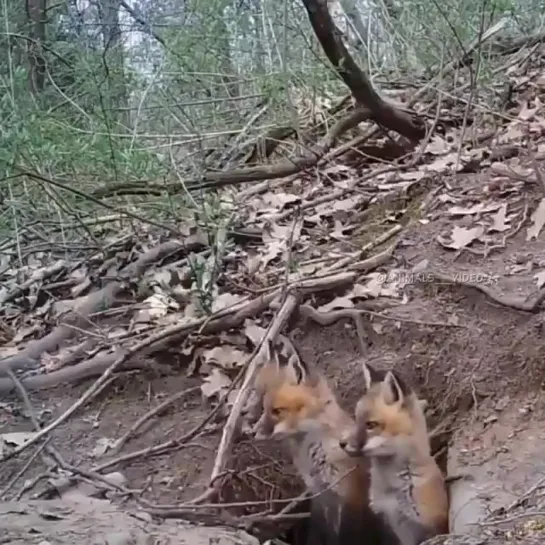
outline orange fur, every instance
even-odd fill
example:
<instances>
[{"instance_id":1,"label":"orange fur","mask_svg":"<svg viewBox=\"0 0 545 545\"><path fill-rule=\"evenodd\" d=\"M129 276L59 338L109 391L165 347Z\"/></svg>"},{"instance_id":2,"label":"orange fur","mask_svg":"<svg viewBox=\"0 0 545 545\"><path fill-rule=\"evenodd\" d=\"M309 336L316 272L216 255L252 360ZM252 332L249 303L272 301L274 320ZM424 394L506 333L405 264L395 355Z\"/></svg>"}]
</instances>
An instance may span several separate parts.
<instances>
[{"instance_id":1,"label":"orange fur","mask_svg":"<svg viewBox=\"0 0 545 545\"><path fill-rule=\"evenodd\" d=\"M371 376L375 371L364 365L364 372L366 379L366 391L358 403L356 410L356 426L342 442L345 449L353 455L368 453L373 466L373 459L377 460L377 472L371 471L372 479L381 480L381 475L388 477L384 471L388 472L388 456L405 461L412 479L412 497L416 507L420 523L425 527L430 537L448 532L448 498L444 478L431 453L428 432L422 402L417 397L414 391L406 386L391 372L380 378ZM395 466L392 462L392 471L398 471L403 464ZM372 491L380 489L380 482L375 489L374 480L371 485ZM384 487L382 494L389 487Z\"/></svg>"},{"instance_id":2,"label":"orange fur","mask_svg":"<svg viewBox=\"0 0 545 545\"><path fill-rule=\"evenodd\" d=\"M350 457L339 445L340 439L355 425L350 415L340 407L325 378L321 376L306 377L303 383L298 383L283 372L272 372L270 368L259 376L260 384L264 389L264 412L256 427L256 437L274 437L286 439L290 445L294 463L310 491L315 494L325 486L329 491L333 491L341 504L349 505L351 509L361 513L368 508L368 498L369 480L366 459Z\"/></svg>"}]
</instances>

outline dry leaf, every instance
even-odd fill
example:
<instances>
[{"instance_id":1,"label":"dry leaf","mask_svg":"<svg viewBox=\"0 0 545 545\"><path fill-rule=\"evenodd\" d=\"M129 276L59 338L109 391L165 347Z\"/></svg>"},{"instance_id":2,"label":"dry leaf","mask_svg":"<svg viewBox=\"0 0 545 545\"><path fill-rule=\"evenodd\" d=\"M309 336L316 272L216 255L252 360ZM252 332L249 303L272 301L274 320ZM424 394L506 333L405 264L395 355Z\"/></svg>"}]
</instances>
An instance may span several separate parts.
<instances>
[{"instance_id":1,"label":"dry leaf","mask_svg":"<svg viewBox=\"0 0 545 545\"><path fill-rule=\"evenodd\" d=\"M405 282L396 282L384 283L381 290L380 295L387 297L399 297L401 289L404 283L406 284L411 282L409 275L404 275L400 276L397 276L401 279L405 279ZM402 302L402 304L406 304L409 300L404 295L405 299Z\"/></svg>"},{"instance_id":2,"label":"dry leaf","mask_svg":"<svg viewBox=\"0 0 545 545\"><path fill-rule=\"evenodd\" d=\"M412 268L412 273L418 273L423 272L427 269L429 264L429 260L428 259L424 259L420 261Z\"/></svg>"},{"instance_id":3,"label":"dry leaf","mask_svg":"<svg viewBox=\"0 0 545 545\"><path fill-rule=\"evenodd\" d=\"M260 257L260 265L258 270L261 270L272 261L278 257L286 247L286 242L281 240L277 240L268 242Z\"/></svg>"},{"instance_id":4,"label":"dry leaf","mask_svg":"<svg viewBox=\"0 0 545 545\"><path fill-rule=\"evenodd\" d=\"M263 242L267 244L274 242L280 242L285 243L293 236L293 241L298 240L302 226L302 221L298 221L294 227L293 224L285 225L271 224L268 229L264 229L262 234Z\"/></svg>"},{"instance_id":5,"label":"dry leaf","mask_svg":"<svg viewBox=\"0 0 545 545\"><path fill-rule=\"evenodd\" d=\"M523 127L520 123L512 122L514 123L509 124L506 130L498 136L497 140L499 144L507 144L513 142L518 142L525 137L525 131Z\"/></svg>"},{"instance_id":6,"label":"dry leaf","mask_svg":"<svg viewBox=\"0 0 545 545\"><path fill-rule=\"evenodd\" d=\"M248 318L245 322L244 335L250 340L254 346L257 346L266 333L266 329L259 326L253 321Z\"/></svg>"},{"instance_id":7,"label":"dry leaf","mask_svg":"<svg viewBox=\"0 0 545 545\"><path fill-rule=\"evenodd\" d=\"M226 292L216 297L212 304L212 312L217 312L226 308L231 307L241 302L247 298L237 294L233 294Z\"/></svg>"},{"instance_id":8,"label":"dry leaf","mask_svg":"<svg viewBox=\"0 0 545 545\"><path fill-rule=\"evenodd\" d=\"M499 204L490 204L480 203L469 208L465 208L460 206L454 206L448 209L448 214L452 216L462 216L489 212L498 210L502 206Z\"/></svg>"},{"instance_id":9,"label":"dry leaf","mask_svg":"<svg viewBox=\"0 0 545 545\"><path fill-rule=\"evenodd\" d=\"M287 204L295 202L301 199L299 196L293 194L283 193L271 193L263 194L262 198L263 202L267 204L271 209L272 211L276 211L280 210Z\"/></svg>"},{"instance_id":10,"label":"dry leaf","mask_svg":"<svg viewBox=\"0 0 545 545\"><path fill-rule=\"evenodd\" d=\"M431 171L440 173L449 171L455 165L456 161L456 153L450 153L446 155L441 157L437 157L432 163L421 165L418 169L424 172L428 172Z\"/></svg>"},{"instance_id":11,"label":"dry leaf","mask_svg":"<svg viewBox=\"0 0 545 545\"><path fill-rule=\"evenodd\" d=\"M430 141L425 151L430 153L434 155L440 155L449 151L451 147L447 143L442 137L438 135L434 135L434 137L430 139Z\"/></svg>"},{"instance_id":12,"label":"dry leaf","mask_svg":"<svg viewBox=\"0 0 545 545\"><path fill-rule=\"evenodd\" d=\"M210 364L214 364L225 369L231 369L244 364L248 356L245 352L237 349L230 345L221 345L223 346L218 346L206 351L202 352L202 357L205 363Z\"/></svg>"},{"instance_id":13,"label":"dry leaf","mask_svg":"<svg viewBox=\"0 0 545 545\"><path fill-rule=\"evenodd\" d=\"M116 442L112 439L102 437L97 439L96 444L90 455L94 458L99 458L103 456L110 448L114 447Z\"/></svg>"},{"instance_id":14,"label":"dry leaf","mask_svg":"<svg viewBox=\"0 0 545 545\"><path fill-rule=\"evenodd\" d=\"M443 236L438 236L438 240L444 247L456 249L461 249L467 246L477 239L483 234L484 230L482 226L478 226L473 228L465 228L457 226L454 226L451 236L451 242L448 242Z\"/></svg>"},{"instance_id":15,"label":"dry leaf","mask_svg":"<svg viewBox=\"0 0 545 545\"><path fill-rule=\"evenodd\" d=\"M248 255L247 258L247 262L246 267L250 275L253 275L258 271L262 264L262 257L259 255Z\"/></svg>"},{"instance_id":16,"label":"dry leaf","mask_svg":"<svg viewBox=\"0 0 545 545\"><path fill-rule=\"evenodd\" d=\"M0 435L0 438L7 444L13 445L19 447L25 443L33 438L36 434L36 432L13 432L11 433L5 433Z\"/></svg>"},{"instance_id":17,"label":"dry leaf","mask_svg":"<svg viewBox=\"0 0 545 545\"><path fill-rule=\"evenodd\" d=\"M385 275L381 273L371 273L366 276L370 280L365 284L364 288L366 291L368 296L375 298L380 296L385 278ZM361 289L357 290L361 293Z\"/></svg>"},{"instance_id":18,"label":"dry leaf","mask_svg":"<svg viewBox=\"0 0 545 545\"><path fill-rule=\"evenodd\" d=\"M542 271L535 274L534 277L536 280L536 282L538 289L542 288L545 283L545 271Z\"/></svg>"},{"instance_id":19,"label":"dry leaf","mask_svg":"<svg viewBox=\"0 0 545 545\"><path fill-rule=\"evenodd\" d=\"M545 75L541 75L541 76L537 78L536 83L537 86L542 88L545 89Z\"/></svg>"},{"instance_id":20,"label":"dry leaf","mask_svg":"<svg viewBox=\"0 0 545 545\"><path fill-rule=\"evenodd\" d=\"M28 327L18 329L17 334L13 337L12 342L16 344L20 342L29 336L35 333L39 333L41 329L42 325L39 323L35 323Z\"/></svg>"},{"instance_id":21,"label":"dry leaf","mask_svg":"<svg viewBox=\"0 0 545 545\"><path fill-rule=\"evenodd\" d=\"M525 121L529 121L530 119L534 117L539 108L539 105L535 107L531 108L527 105L529 104L527 102L521 109L518 115L518 119ZM538 103L538 99L536 97L536 103Z\"/></svg>"},{"instance_id":22,"label":"dry leaf","mask_svg":"<svg viewBox=\"0 0 545 545\"><path fill-rule=\"evenodd\" d=\"M11 357L19 353L20 349L15 346L4 346L0 347L0 359L3 359Z\"/></svg>"},{"instance_id":23,"label":"dry leaf","mask_svg":"<svg viewBox=\"0 0 545 545\"><path fill-rule=\"evenodd\" d=\"M166 315L171 306L176 309L180 306L168 297L165 293L157 292L152 295L143 301L143 304L147 306L147 308L142 309L137 312L134 320L136 323L151 322Z\"/></svg>"},{"instance_id":24,"label":"dry leaf","mask_svg":"<svg viewBox=\"0 0 545 545\"><path fill-rule=\"evenodd\" d=\"M533 225L527 229L527 233L526 240L529 241L533 239L533 238L537 238L545 224L545 199L541 199L541 200L537 208L532 215L531 218L533 222Z\"/></svg>"},{"instance_id":25,"label":"dry leaf","mask_svg":"<svg viewBox=\"0 0 545 545\"><path fill-rule=\"evenodd\" d=\"M329 231L329 234L332 239L341 241L346 238L346 236L343 232L347 227L342 224L342 222L337 219L334 222L334 229Z\"/></svg>"},{"instance_id":26,"label":"dry leaf","mask_svg":"<svg viewBox=\"0 0 545 545\"><path fill-rule=\"evenodd\" d=\"M492 218L493 220L493 224L489 230L492 231L503 232L509 229L510 227L506 222L507 208L507 204L503 204L496 214L494 214Z\"/></svg>"},{"instance_id":27,"label":"dry leaf","mask_svg":"<svg viewBox=\"0 0 545 545\"><path fill-rule=\"evenodd\" d=\"M214 368L211 373L211 374L204 378L204 382L201 386L201 390L203 394L206 398L210 398L219 394L223 390L227 389L231 383L231 380L223 373L218 369Z\"/></svg>"}]
</instances>

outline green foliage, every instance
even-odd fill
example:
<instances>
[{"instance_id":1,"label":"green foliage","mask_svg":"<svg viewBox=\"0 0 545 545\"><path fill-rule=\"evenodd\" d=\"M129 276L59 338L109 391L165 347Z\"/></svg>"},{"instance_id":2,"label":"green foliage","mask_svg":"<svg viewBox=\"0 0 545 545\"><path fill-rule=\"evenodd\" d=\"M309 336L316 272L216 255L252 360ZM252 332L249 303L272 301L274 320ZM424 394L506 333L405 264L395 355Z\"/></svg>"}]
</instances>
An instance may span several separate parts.
<instances>
[{"instance_id":1,"label":"green foliage","mask_svg":"<svg viewBox=\"0 0 545 545\"><path fill-rule=\"evenodd\" d=\"M106 8L116 1L78 2L72 0L48 6L43 42L22 3L2 0L0 46L5 53L0 58L0 167L3 176L10 176L15 165L78 181L78 187L91 192L95 185L141 179L197 179L205 168L216 167L215 161L229 150L276 125L291 123L315 98L343 96L347 90L331 68L312 31L305 8L300 0L243 0L169 0L161 3L139 0L132 15L120 9L116 17ZM525 35L541 27L545 0L453 0L447 4L434 0L391 0L376 6L357 0L342 0L344 8L356 5L371 36L360 53L351 50L359 64L375 78L410 79L436 73L439 67L460 56L478 34L504 17L509 17L508 34ZM167 208L176 218L186 207L201 208L196 215L216 229L226 221L221 203L204 200L197 204L180 195L169 199ZM33 58L30 52L36 44L37 58L45 61L44 87L34 93L30 85ZM488 49L483 47L479 83L492 83L495 73L487 59ZM130 200L155 212L164 204L161 196L155 209L149 199ZM268 107L264 116L252 117L265 103ZM106 47L105 36L117 37Z\"/></svg>"}]
</instances>

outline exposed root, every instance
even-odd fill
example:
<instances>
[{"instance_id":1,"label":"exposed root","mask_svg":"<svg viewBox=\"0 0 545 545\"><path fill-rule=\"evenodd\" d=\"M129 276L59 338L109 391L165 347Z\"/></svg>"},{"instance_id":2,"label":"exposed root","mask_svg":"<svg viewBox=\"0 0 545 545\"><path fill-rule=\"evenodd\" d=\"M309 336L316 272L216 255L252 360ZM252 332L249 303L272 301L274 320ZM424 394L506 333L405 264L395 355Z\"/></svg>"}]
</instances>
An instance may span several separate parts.
<instances>
[{"instance_id":1,"label":"exposed root","mask_svg":"<svg viewBox=\"0 0 545 545\"><path fill-rule=\"evenodd\" d=\"M119 281L114 281L102 289L88 295L65 316L62 324L41 339L30 342L24 350L17 354L0 362L0 375L6 374L7 370L25 369L36 364L36 360L39 360L43 353L47 352L51 353L55 351L78 331L88 329L90 324L89 316L99 310L109 308L114 304L116 297L123 288L123 283ZM196 239L192 241L185 241L171 240L153 248L140 256L138 260L126 266L120 273L120 277L124 279L140 278L149 265L174 252L182 250L188 252L202 247L202 242Z\"/></svg>"},{"instance_id":2,"label":"exposed root","mask_svg":"<svg viewBox=\"0 0 545 545\"><path fill-rule=\"evenodd\" d=\"M545 288L540 290L534 295L523 300L507 295L503 296L496 293L486 285L481 283L474 283L458 279L450 275L431 269L427 269L425 274L430 274L433 279L443 282L467 287L475 289L485 294L490 299L499 305L517 310L534 313L538 312L543 301L545 301Z\"/></svg>"}]
</instances>

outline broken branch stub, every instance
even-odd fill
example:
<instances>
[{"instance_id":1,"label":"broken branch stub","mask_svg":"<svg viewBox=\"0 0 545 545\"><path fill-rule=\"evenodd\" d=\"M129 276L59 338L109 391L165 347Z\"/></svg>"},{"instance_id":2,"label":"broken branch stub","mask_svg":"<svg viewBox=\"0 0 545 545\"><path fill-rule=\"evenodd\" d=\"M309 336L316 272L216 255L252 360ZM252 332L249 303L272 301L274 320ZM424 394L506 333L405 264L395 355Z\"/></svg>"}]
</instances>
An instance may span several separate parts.
<instances>
[{"instance_id":1,"label":"broken branch stub","mask_svg":"<svg viewBox=\"0 0 545 545\"><path fill-rule=\"evenodd\" d=\"M383 127L394 131L414 141L419 140L424 137L426 130L425 122L414 113L405 112L383 100L373 87L366 74L360 69L347 50L339 36L332 18L328 10L326 0L303 0L306 9L313 29L326 55L340 77L348 87L359 104L369 110L371 119Z\"/></svg>"}]
</instances>

